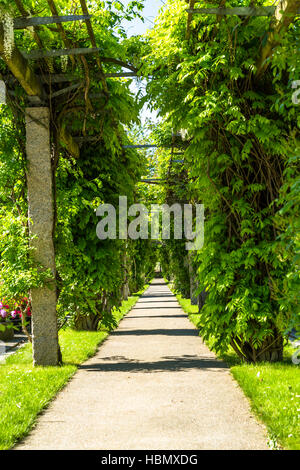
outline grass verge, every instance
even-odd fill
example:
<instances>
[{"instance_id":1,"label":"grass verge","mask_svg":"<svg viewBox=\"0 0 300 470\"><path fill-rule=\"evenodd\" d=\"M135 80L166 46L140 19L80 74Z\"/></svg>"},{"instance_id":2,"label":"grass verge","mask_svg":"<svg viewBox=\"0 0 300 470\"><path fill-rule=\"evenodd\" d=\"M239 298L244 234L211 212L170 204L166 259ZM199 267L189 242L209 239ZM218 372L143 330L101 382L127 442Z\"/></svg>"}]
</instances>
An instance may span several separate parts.
<instances>
[{"instance_id":1,"label":"grass verge","mask_svg":"<svg viewBox=\"0 0 300 470\"><path fill-rule=\"evenodd\" d=\"M109 331L104 329L95 332L77 331L68 328L59 332L59 338L63 359L63 367L32 367L32 351L31 344L27 344L14 354L8 357L5 363L0 365L0 450L9 449L28 433L36 421L37 415L41 412L72 377L80 364L95 354L98 346L109 335ZM117 323L129 312L147 286L143 290L123 301L121 307L113 313Z\"/></svg>"},{"instance_id":2,"label":"grass verge","mask_svg":"<svg viewBox=\"0 0 300 470\"><path fill-rule=\"evenodd\" d=\"M256 415L267 427L269 436L269 446L274 449L279 448L294 450L300 450L300 366L292 363L291 357L294 351L291 347L286 347L284 354L284 361L279 363L262 363L255 365L243 363L230 348L226 354L219 357L225 361L230 367L231 372L233 376L237 381L245 394L250 400L252 410ZM177 298L184 311L188 314L190 320L197 328L199 322L198 307L191 304L189 299L185 299L178 295Z\"/></svg>"}]
</instances>

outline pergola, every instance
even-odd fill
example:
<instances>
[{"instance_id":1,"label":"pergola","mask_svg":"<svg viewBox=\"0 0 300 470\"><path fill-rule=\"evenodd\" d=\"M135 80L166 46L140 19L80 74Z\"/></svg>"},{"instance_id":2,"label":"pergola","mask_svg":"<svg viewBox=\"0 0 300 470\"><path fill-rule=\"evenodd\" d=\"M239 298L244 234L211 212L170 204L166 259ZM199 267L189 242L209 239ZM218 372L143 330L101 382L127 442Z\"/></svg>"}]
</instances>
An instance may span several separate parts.
<instances>
[{"instance_id":1,"label":"pergola","mask_svg":"<svg viewBox=\"0 0 300 470\"><path fill-rule=\"evenodd\" d=\"M14 0L20 14L19 18L14 18L14 29L30 28L34 40L39 49L24 53L15 44L9 57L5 52L3 24L0 22L0 54L11 74L1 78L5 80L9 94L13 95L15 86L19 84L27 95L28 105L25 110L26 120L26 151L28 163L27 178L31 244L35 251L35 259L46 269L50 269L55 279L55 255L53 242L54 210L53 163L51 157L50 127L53 114L49 111L55 109L58 97L68 96L71 92L82 92L82 99L87 109L93 110L92 101L102 100L104 105L109 100L108 77L132 77L138 74L134 66L114 57L105 57L100 54L101 50L97 45L89 11L85 0L80 0L82 15L60 15L54 0L46 0L52 16L46 17L32 17L30 12L26 10L21 0ZM269 16L273 24L265 44L261 47L257 64L256 79L260 78L268 66L268 61L281 33L286 30L300 10L299 0L281 0L277 6L266 7L224 8L225 0L221 0L219 8L195 8L196 0L188 0L186 39L190 40L192 20L196 15L207 14L216 15L217 24L226 15L237 15L241 17L262 16ZM58 340L56 306L57 297L54 279L53 282L44 287L32 289L31 295L32 305L33 346L34 364L39 365L56 365L60 362ZM72 135L65 126L64 119L55 122L57 142L69 152L74 158L78 158L80 153L80 142L97 141L97 135ZM76 47L68 37L64 23L78 21L85 23L91 47ZM64 45L64 49L46 50L39 33L42 27L52 28ZM68 56L77 74L67 72L58 74L50 72L49 58ZM101 85L101 93L90 93L90 70L86 58L87 54L94 55L97 66L97 79ZM103 64L114 64L128 71L104 73ZM37 73L31 65L31 60L44 65L40 68L49 72ZM156 184L162 182L145 179L145 183Z\"/></svg>"},{"instance_id":2,"label":"pergola","mask_svg":"<svg viewBox=\"0 0 300 470\"><path fill-rule=\"evenodd\" d=\"M10 56L5 53L4 25L0 22L0 55L6 64L10 74L2 78L6 84L8 100L14 98L16 86L21 85L27 96L27 106L25 110L26 134L26 154L28 163L27 176L30 241L36 261L46 269L50 269L54 279L44 287L31 289L32 313L32 336L34 365L57 365L60 361L56 309L57 297L55 281L56 272L55 263L55 254L53 241L54 215L53 149L53 144L50 137L50 126L55 125L57 144L61 145L74 159L80 156L80 144L85 141L96 140L100 137L84 135L74 136L67 130L63 119L53 123L53 112L57 105L57 98L69 97L70 92L78 92L87 109L91 112L95 102L100 101L105 106L109 99L109 92L107 78L114 77L132 77L138 74L134 66L114 57L102 57L97 46L90 15L85 0L80 0L82 15L60 15L54 0L46 0L53 16L36 17L26 10L21 0L14 0L21 16L14 19L14 29L30 28L31 33L38 48L29 52L22 51L14 44ZM64 24L77 21L85 23L91 47L76 47L68 37ZM40 36L40 29L47 26L57 34L66 48L47 51ZM76 74L68 72L58 74L50 72L49 59L63 56L69 56L72 70L76 69ZM95 93L90 92L90 69L86 58L87 54L94 55L97 66L97 73L92 75L101 85L101 92ZM126 69L129 71L104 73L103 63L113 64ZM31 64L32 61L41 65L42 73L37 73ZM58 152L57 147L54 152Z\"/></svg>"}]
</instances>

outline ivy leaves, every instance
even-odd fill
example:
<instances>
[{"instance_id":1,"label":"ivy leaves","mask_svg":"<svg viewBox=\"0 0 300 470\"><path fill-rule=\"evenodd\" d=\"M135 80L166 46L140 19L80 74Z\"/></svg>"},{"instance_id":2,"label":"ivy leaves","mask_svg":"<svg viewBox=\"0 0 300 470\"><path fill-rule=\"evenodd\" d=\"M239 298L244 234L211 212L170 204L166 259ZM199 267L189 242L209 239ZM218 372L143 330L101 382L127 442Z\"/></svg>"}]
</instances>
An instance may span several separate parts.
<instances>
[{"instance_id":1,"label":"ivy leaves","mask_svg":"<svg viewBox=\"0 0 300 470\"><path fill-rule=\"evenodd\" d=\"M298 238L295 225L297 218L295 203L299 190L296 170L292 163L299 139L295 106L292 106L290 83L300 71L294 52L297 48L299 25L297 18L275 51L271 64L260 82L253 79L260 44L270 21L266 17L250 18L245 21L235 16L225 17L217 24L214 15L202 15L194 19L189 43L185 37L186 17L182 10L186 2L170 0L157 25L149 35L150 54L146 55L145 72L154 77L148 86L149 98L156 102L166 123L174 129L185 129L190 137L189 146L185 153L185 164L189 183L185 190L191 199L204 203L206 209L205 238L204 248L195 255L199 293L208 288L209 294L200 316L203 338L213 340L216 350L225 351L234 338L248 358L256 357L252 350L262 347L263 342L272 343L267 336L282 334L294 311L299 321L299 303L295 299L295 285L299 283L298 258L293 255ZM172 262L167 272L183 287L186 281L182 280L182 266ZM289 244L283 230L283 213L289 216ZM170 243L167 250L169 259L176 257L176 247ZM179 189L175 186L172 193L173 200L179 197Z\"/></svg>"}]
</instances>

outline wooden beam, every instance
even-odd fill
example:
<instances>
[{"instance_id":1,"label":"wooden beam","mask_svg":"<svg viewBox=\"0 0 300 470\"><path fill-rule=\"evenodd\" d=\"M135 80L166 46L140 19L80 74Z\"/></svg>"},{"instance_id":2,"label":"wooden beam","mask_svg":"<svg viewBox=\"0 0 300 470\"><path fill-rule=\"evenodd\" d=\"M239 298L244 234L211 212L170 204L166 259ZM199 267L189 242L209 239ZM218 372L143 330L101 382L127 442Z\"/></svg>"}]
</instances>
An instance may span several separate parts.
<instances>
[{"instance_id":1,"label":"wooden beam","mask_svg":"<svg viewBox=\"0 0 300 470\"><path fill-rule=\"evenodd\" d=\"M14 29L23 29L32 26L55 24L66 22L86 20L86 19L90 18L90 15L68 15L64 16L60 16L42 17L31 17L27 18L23 17L14 19Z\"/></svg>"},{"instance_id":2,"label":"wooden beam","mask_svg":"<svg viewBox=\"0 0 300 470\"><path fill-rule=\"evenodd\" d=\"M159 179L142 179L138 182L140 183L153 184L165 184L166 182L166 181Z\"/></svg>"},{"instance_id":3,"label":"wooden beam","mask_svg":"<svg viewBox=\"0 0 300 470\"><path fill-rule=\"evenodd\" d=\"M66 56L83 55L90 54L98 52L101 48L76 48L72 49L68 49L50 50L33 50L28 53L24 51L22 51L22 55L27 59L36 60L41 59L47 57L55 57Z\"/></svg>"},{"instance_id":4,"label":"wooden beam","mask_svg":"<svg viewBox=\"0 0 300 470\"><path fill-rule=\"evenodd\" d=\"M88 94L89 98L92 99L104 98L106 95L104 91L103 92L91 93Z\"/></svg>"},{"instance_id":5,"label":"wooden beam","mask_svg":"<svg viewBox=\"0 0 300 470\"><path fill-rule=\"evenodd\" d=\"M140 144L136 145L125 145L121 146L125 149L129 149L142 148L154 148L158 147L157 145L153 144Z\"/></svg>"},{"instance_id":6,"label":"wooden beam","mask_svg":"<svg viewBox=\"0 0 300 470\"><path fill-rule=\"evenodd\" d=\"M60 83L76 81L77 80L81 78L77 76L65 73L67 74L52 74L41 76L40 77L42 83L48 83L46 84L56 83ZM120 78L135 77L137 76L136 72L115 72L111 73L105 73L105 77L108 78L114 78L112 77ZM95 79L100 78L98 74L94 74L96 75L91 76L91 80Z\"/></svg>"},{"instance_id":7,"label":"wooden beam","mask_svg":"<svg viewBox=\"0 0 300 470\"><path fill-rule=\"evenodd\" d=\"M85 142L97 142L100 138L100 136L76 136L78 137L74 137L75 142L81 144Z\"/></svg>"},{"instance_id":8,"label":"wooden beam","mask_svg":"<svg viewBox=\"0 0 300 470\"><path fill-rule=\"evenodd\" d=\"M127 149L134 149L151 148L155 148L159 146L152 144L140 144L138 145L123 145L122 148ZM74 137L74 139L75 141L80 143L85 142L97 141L99 138L99 136L77 136L79 137Z\"/></svg>"},{"instance_id":9,"label":"wooden beam","mask_svg":"<svg viewBox=\"0 0 300 470\"><path fill-rule=\"evenodd\" d=\"M40 76L40 78L43 83L50 84L62 83L74 81L78 80L81 78L79 76L73 75L66 73L64 74L46 74L42 76Z\"/></svg>"},{"instance_id":10,"label":"wooden beam","mask_svg":"<svg viewBox=\"0 0 300 470\"><path fill-rule=\"evenodd\" d=\"M102 92L94 93L89 92L88 94L88 98L91 100L93 100L95 105L97 104L99 104L95 101L101 98L102 100L107 96L103 90ZM78 93L78 94L74 99L76 102L81 101L85 101L85 95L84 90L83 90ZM78 141L78 139L85 139L85 137L74 137L75 140ZM103 109L101 115L102 115L108 112L106 109ZM87 136L87 139L91 138L91 136ZM93 116L95 113L93 110L92 112ZM55 95L58 96L60 95Z\"/></svg>"},{"instance_id":11,"label":"wooden beam","mask_svg":"<svg viewBox=\"0 0 300 470\"><path fill-rule=\"evenodd\" d=\"M28 30L36 42L40 49L43 49L44 47L43 43L38 33L38 28L37 26L34 26ZM26 10L23 5L22 0L14 0L17 7L23 18L28 18L31 14L31 10L29 11ZM45 59L45 61L47 68L50 73L51 70L51 65L49 62L49 60Z\"/></svg>"},{"instance_id":12,"label":"wooden beam","mask_svg":"<svg viewBox=\"0 0 300 470\"><path fill-rule=\"evenodd\" d=\"M300 13L299 0L282 0L277 6L275 12L275 16L274 23L268 35L267 42L261 49L259 58L257 62L257 68L255 76L256 80L262 75L267 68L270 61L266 60L271 57L273 53L273 49L280 43L280 37L282 37L287 30L289 26L293 21L295 16Z\"/></svg>"},{"instance_id":13,"label":"wooden beam","mask_svg":"<svg viewBox=\"0 0 300 470\"><path fill-rule=\"evenodd\" d=\"M97 47L90 48L78 48L70 49L50 50L51 51L44 50L33 50L29 52L22 51L22 55L27 59L38 60L47 57L58 57L68 55L66 56L82 55L98 53L102 49ZM107 57L101 57L101 61L107 63L113 63L120 66L124 67L136 72L135 67L125 62L118 59Z\"/></svg>"},{"instance_id":14,"label":"wooden beam","mask_svg":"<svg viewBox=\"0 0 300 470\"><path fill-rule=\"evenodd\" d=\"M160 179L142 179L138 182L140 183L151 184L161 184L174 185L177 184L173 181L169 181Z\"/></svg>"},{"instance_id":15,"label":"wooden beam","mask_svg":"<svg viewBox=\"0 0 300 470\"><path fill-rule=\"evenodd\" d=\"M76 83L76 84L68 86L68 87L62 89L52 93L50 93L52 94L48 97L52 99L65 94L75 89L77 89L83 84L79 83Z\"/></svg>"},{"instance_id":16,"label":"wooden beam","mask_svg":"<svg viewBox=\"0 0 300 470\"><path fill-rule=\"evenodd\" d=\"M189 15L200 14L206 15L209 14L222 16L227 15L250 16L270 16L274 15L275 11L275 6L267 6L265 7L244 7L222 8L206 8L192 9L190 8L186 10Z\"/></svg>"},{"instance_id":17,"label":"wooden beam","mask_svg":"<svg viewBox=\"0 0 300 470\"><path fill-rule=\"evenodd\" d=\"M135 72L126 72L122 73L115 72L117 73L106 73L105 76L107 78L126 78L137 77L137 73Z\"/></svg>"}]
</instances>

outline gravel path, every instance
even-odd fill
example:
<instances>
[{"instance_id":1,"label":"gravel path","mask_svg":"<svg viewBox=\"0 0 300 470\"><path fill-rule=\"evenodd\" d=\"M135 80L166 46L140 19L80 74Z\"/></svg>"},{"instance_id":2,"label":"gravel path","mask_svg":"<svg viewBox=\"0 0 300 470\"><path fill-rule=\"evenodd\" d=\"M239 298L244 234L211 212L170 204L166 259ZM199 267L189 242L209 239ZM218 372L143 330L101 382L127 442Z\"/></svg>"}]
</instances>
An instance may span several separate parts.
<instances>
[{"instance_id":1,"label":"gravel path","mask_svg":"<svg viewBox=\"0 0 300 470\"><path fill-rule=\"evenodd\" d=\"M267 438L265 428L258 423L250 412L249 403L232 377L225 363L216 359L203 342L163 280L156 279L131 311L122 321L119 326L100 347L97 354L81 366L72 380L39 418L36 427L16 449L75 449L128 450L139 449L156 450L243 449L267 449Z\"/></svg>"}]
</instances>

